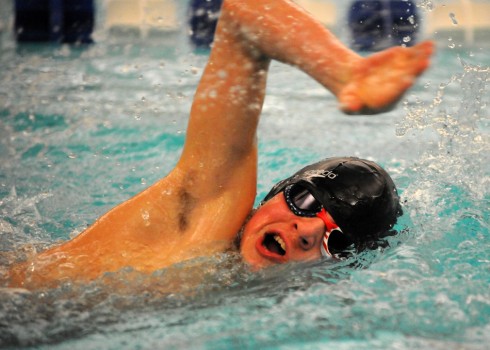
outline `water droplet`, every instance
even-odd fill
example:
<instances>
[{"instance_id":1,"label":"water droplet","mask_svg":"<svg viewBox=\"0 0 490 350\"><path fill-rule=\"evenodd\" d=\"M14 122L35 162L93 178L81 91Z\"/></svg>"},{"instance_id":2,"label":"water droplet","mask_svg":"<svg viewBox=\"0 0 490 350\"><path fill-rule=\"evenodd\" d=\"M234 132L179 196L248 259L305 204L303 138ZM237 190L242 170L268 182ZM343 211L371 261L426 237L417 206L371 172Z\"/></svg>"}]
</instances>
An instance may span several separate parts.
<instances>
[{"instance_id":1,"label":"water droplet","mask_svg":"<svg viewBox=\"0 0 490 350\"><path fill-rule=\"evenodd\" d=\"M137 115L134 116L134 119L137 120L141 120L141 116L137 114Z\"/></svg>"},{"instance_id":2,"label":"water droplet","mask_svg":"<svg viewBox=\"0 0 490 350\"><path fill-rule=\"evenodd\" d=\"M448 47L452 49L453 48L455 47L455 43L451 40L453 40L452 37L448 37L448 41L449 41Z\"/></svg>"},{"instance_id":3,"label":"water droplet","mask_svg":"<svg viewBox=\"0 0 490 350\"><path fill-rule=\"evenodd\" d=\"M226 70L219 70L218 72L218 76L220 79L224 79L226 78L228 74Z\"/></svg>"},{"instance_id":4,"label":"water droplet","mask_svg":"<svg viewBox=\"0 0 490 350\"><path fill-rule=\"evenodd\" d=\"M77 158L76 157L76 155L72 153L70 153L69 155L68 153L68 158L73 159Z\"/></svg>"},{"instance_id":5,"label":"water droplet","mask_svg":"<svg viewBox=\"0 0 490 350\"><path fill-rule=\"evenodd\" d=\"M449 16L451 20L454 25L458 25L458 21L456 19L455 14L451 12L450 14L449 12Z\"/></svg>"},{"instance_id":6,"label":"water droplet","mask_svg":"<svg viewBox=\"0 0 490 350\"><path fill-rule=\"evenodd\" d=\"M407 43L411 41L411 37L409 36L405 36L407 37L403 37L403 42Z\"/></svg>"},{"instance_id":7,"label":"water droplet","mask_svg":"<svg viewBox=\"0 0 490 350\"><path fill-rule=\"evenodd\" d=\"M421 0L416 2L416 6L422 8L427 11L432 11L434 6L433 7L433 3L429 0Z\"/></svg>"},{"instance_id":8,"label":"water droplet","mask_svg":"<svg viewBox=\"0 0 490 350\"><path fill-rule=\"evenodd\" d=\"M141 215L141 216L144 221L145 226L149 226L150 224L150 215L148 211L144 210L142 210Z\"/></svg>"},{"instance_id":9,"label":"water droplet","mask_svg":"<svg viewBox=\"0 0 490 350\"><path fill-rule=\"evenodd\" d=\"M396 136L404 136L406 133L407 129L404 127L398 127L395 132Z\"/></svg>"}]
</instances>

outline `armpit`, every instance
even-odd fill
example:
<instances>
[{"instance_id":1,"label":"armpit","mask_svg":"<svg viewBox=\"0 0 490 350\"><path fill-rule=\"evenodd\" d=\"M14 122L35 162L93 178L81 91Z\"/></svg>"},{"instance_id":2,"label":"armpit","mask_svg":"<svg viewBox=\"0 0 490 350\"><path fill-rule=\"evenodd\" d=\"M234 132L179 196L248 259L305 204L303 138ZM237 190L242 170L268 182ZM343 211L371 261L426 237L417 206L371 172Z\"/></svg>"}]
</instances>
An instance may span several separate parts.
<instances>
[{"instance_id":1,"label":"armpit","mask_svg":"<svg viewBox=\"0 0 490 350\"><path fill-rule=\"evenodd\" d=\"M178 227L181 232L185 232L189 226L190 218L196 206L197 200L198 199L194 198L188 189L192 187L194 178L191 174L187 174L184 181L182 186L178 190L178 198L179 202L178 211Z\"/></svg>"}]
</instances>

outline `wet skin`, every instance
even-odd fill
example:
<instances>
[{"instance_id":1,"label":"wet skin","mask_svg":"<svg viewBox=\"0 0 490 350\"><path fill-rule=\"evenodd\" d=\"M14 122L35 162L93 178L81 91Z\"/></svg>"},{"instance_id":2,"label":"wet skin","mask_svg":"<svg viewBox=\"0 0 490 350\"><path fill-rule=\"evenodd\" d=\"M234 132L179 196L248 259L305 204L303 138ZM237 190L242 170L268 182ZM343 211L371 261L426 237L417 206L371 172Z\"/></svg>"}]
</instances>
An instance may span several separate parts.
<instances>
[{"instance_id":1,"label":"wet skin","mask_svg":"<svg viewBox=\"0 0 490 350\"><path fill-rule=\"evenodd\" d=\"M280 263L284 263L296 261L309 261L321 259L321 245L326 228L324 223L319 217L306 217L296 216L289 208L285 200L283 193L279 193L259 208L245 226L240 248L243 259L250 265L257 269Z\"/></svg>"}]
</instances>

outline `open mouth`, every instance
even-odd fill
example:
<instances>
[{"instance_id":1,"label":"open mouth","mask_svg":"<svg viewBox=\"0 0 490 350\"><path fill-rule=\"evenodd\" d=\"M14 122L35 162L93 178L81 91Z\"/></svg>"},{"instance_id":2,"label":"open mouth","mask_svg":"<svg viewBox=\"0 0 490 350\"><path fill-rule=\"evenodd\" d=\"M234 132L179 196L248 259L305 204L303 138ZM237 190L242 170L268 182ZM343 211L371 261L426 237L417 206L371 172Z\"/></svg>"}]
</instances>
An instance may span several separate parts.
<instances>
[{"instance_id":1,"label":"open mouth","mask_svg":"<svg viewBox=\"0 0 490 350\"><path fill-rule=\"evenodd\" d=\"M266 234L262 243L262 244L268 251L278 255L283 256L286 254L286 245L284 241L279 235L275 234Z\"/></svg>"}]
</instances>

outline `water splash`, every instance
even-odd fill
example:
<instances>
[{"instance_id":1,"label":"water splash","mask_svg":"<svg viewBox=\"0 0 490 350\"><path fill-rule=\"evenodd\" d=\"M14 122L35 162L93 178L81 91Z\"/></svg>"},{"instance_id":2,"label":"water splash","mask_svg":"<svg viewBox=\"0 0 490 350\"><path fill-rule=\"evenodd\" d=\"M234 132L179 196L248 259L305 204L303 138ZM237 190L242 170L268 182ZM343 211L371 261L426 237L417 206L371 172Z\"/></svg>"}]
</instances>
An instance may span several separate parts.
<instances>
[{"instance_id":1,"label":"water splash","mask_svg":"<svg viewBox=\"0 0 490 350\"><path fill-rule=\"evenodd\" d=\"M141 273L129 268L113 273L107 273L99 279L89 284L79 285L68 282L57 288L46 290L30 291L19 289L0 288L0 346L11 345L19 345L23 346L44 343L51 343L65 339L69 335L103 332L112 327L129 331L134 330L134 323L144 314L166 313L179 308L196 308L208 306L211 301L217 306L224 300L223 292L232 290L240 283L248 283L254 279L261 278L250 272L240 261L238 254L219 254L210 258L202 258L175 265L169 268L158 271L150 275ZM213 302L207 295L213 292L215 297Z\"/></svg>"},{"instance_id":2,"label":"water splash","mask_svg":"<svg viewBox=\"0 0 490 350\"><path fill-rule=\"evenodd\" d=\"M429 131L437 136L437 147L426 151L413 169L415 178L404 192L405 201L411 215L421 226L426 225L420 234L424 235L430 231L433 239L440 238L446 228L452 231L451 226L468 215L477 217L477 221L482 222L486 213L475 211L470 208L484 207L489 195L490 179L483 174L488 174L488 159L485 159L490 152L490 140L488 132L488 112L486 108L489 102L488 85L490 77L490 67L471 65L460 59L463 72L452 76L448 83L441 83L432 101L418 101L414 104L405 106L406 114L397 127L397 135L405 135L411 130L417 138L419 134ZM448 221L442 223L441 218Z\"/></svg>"}]
</instances>

